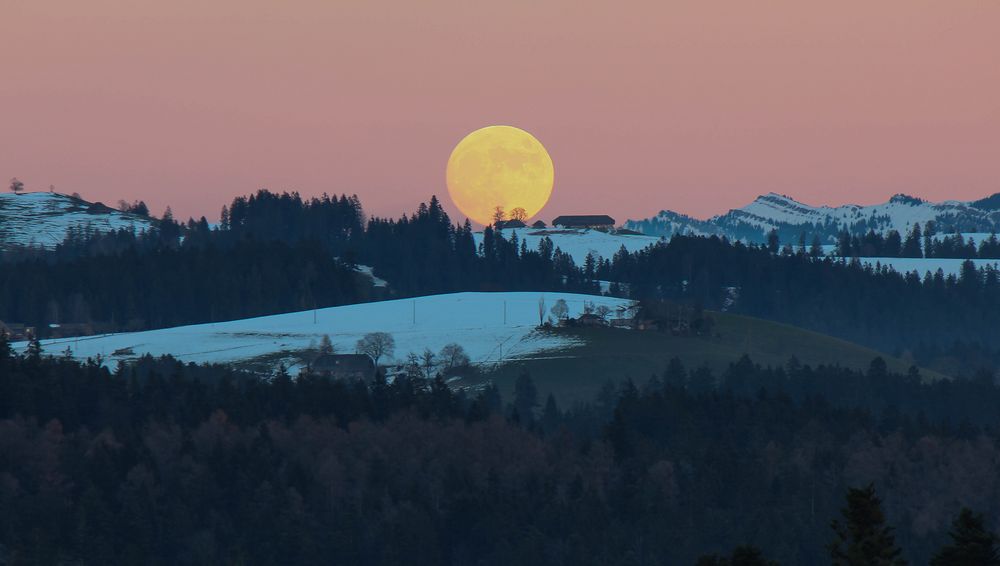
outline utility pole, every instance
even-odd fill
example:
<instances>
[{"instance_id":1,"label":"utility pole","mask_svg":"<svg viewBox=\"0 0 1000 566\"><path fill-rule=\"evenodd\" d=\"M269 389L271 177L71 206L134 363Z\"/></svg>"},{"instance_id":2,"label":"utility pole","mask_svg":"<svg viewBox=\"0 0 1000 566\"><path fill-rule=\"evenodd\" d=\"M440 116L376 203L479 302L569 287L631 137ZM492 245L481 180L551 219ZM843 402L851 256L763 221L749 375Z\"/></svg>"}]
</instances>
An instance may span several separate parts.
<instances>
[{"instance_id":1,"label":"utility pole","mask_svg":"<svg viewBox=\"0 0 1000 566\"><path fill-rule=\"evenodd\" d=\"M507 323L507 302L505 299L503 302L503 323L505 327Z\"/></svg>"},{"instance_id":2,"label":"utility pole","mask_svg":"<svg viewBox=\"0 0 1000 566\"><path fill-rule=\"evenodd\" d=\"M412 303L412 324L416 325L416 300L414 299Z\"/></svg>"}]
</instances>

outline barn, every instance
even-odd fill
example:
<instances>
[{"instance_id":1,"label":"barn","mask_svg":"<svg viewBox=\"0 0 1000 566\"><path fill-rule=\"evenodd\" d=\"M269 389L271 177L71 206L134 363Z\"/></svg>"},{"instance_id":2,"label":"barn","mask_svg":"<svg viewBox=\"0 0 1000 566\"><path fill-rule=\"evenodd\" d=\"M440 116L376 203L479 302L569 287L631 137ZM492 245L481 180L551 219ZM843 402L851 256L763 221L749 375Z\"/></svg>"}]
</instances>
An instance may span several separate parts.
<instances>
[{"instance_id":1,"label":"barn","mask_svg":"<svg viewBox=\"0 0 1000 566\"><path fill-rule=\"evenodd\" d=\"M566 228L587 229L602 229L606 230L614 228L615 224L615 220L611 217L607 215L564 215L556 218L552 221L552 225L556 227Z\"/></svg>"}]
</instances>

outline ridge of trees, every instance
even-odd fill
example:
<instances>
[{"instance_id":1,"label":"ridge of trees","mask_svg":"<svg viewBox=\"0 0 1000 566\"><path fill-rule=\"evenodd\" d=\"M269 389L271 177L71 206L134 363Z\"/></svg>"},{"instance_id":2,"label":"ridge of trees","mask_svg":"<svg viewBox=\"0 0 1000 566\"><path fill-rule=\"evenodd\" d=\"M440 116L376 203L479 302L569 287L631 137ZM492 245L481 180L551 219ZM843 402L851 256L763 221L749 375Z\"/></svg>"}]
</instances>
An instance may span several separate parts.
<instances>
[{"instance_id":1,"label":"ridge of trees","mask_svg":"<svg viewBox=\"0 0 1000 566\"><path fill-rule=\"evenodd\" d=\"M339 563L394 564L419 556L429 564L694 564L703 556L710 564L819 563L830 559L828 544L838 539L845 554L866 536L841 538L829 528L851 486L879 485L879 501L855 501L864 512L845 514L847 532L871 532L910 563L995 555L996 498L1000 489L993 465L1000 451L992 408L967 407L966 412L987 425L949 424L905 400L924 397L942 402L963 387L996 398L996 385L959 382L946 389L897 376L900 411L872 409L847 397L828 402L820 390L787 393L788 380L762 385L769 370L742 359L717 380L703 367L689 371L677 362L639 388L627 380L607 387L591 404L561 410L551 397L543 405L529 375L521 376L515 397L505 406L495 386L476 392L451 391L439 378L352 383L305 377L293 381L284 370L263 381L221 366L201 366L148 357L112 372L95 361L80 363L33 348L28 355L15 355L0 341L0 553L8 563L156 563L240 561L259 565L334 560ZM875 361L870 372L843 372L830 368L795 369L860 383L885 369ZM848 526L854 521L870 521L864 530ZM963 514L962 506L988 514Z\"/></svg>"},{"instance_id":2,"label":"ridge of trees","mask_svg":"<svg viewBox=\"0 0 1000 566\"><path fill-rule=\"evenodd\" d=\"M544 237L535 250L488 227L477 247L470 223L454 225L436 198L400 218L367 218L356 196L324 197L305 200L296 194L263 192L235 199L224 211L222 224L213 230L204 219L182 223L164 217L151 232L98 234L75 231L53 252L6 251L0 259L0 319L43 328L54 322L89 322L116 330L204 322L364 301L372 297L371 287L350 272L357 263L372 266L376 275L390 282L392 297L463 291L531 290L600 293L601 281L610 282L609 294L639 299L668 299L785 322L923 361L936 352L982 351L975 360L995 367L1000 351L990 345L1000 340L998 270L966 261L958 275L897 273L884 266L863 266L859 262L815 257L811 246L748 245L723 239L679 236L636 253L622 249L608 259L588 255L582 266ZM214 304L233 305L212 310Z\"/></svg>"}]
</instances>

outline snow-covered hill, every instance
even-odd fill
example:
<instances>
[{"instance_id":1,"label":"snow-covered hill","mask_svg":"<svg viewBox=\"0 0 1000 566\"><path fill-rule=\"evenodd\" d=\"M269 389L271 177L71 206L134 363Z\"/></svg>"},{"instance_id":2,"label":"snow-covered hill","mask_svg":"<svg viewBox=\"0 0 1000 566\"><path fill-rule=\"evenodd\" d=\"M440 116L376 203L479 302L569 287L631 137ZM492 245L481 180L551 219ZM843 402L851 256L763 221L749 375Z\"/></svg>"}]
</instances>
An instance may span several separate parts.
<instances>
[{"instance_id":1,"label":"snow-covered hill","mask_svg":"<svg viewBox=\"0 0 1000 566\"><path fill-rule=\"evenodd\" d=\"M630 301L615 298L563 293L510 292L506 293L459 293L359 304L210 324L194 325L140 332L42 341L48 354L58 355L69 348L75 358L84 359L101 355L109 365L148 353L158 356L168 354L186 362L209 363L229 363L266 359L273 365L283 362L295 368L295 354L318 342L324 334L329 335L337 352L353 352L357 341L366 333L380 331L392 334L396 343L395 353L385 363L402 362L410 352L419 353L428 348L435 352L452 342L462 345L474 363L488 364L538 356L574 345L569 338L537 331L539 299L544 299L546 312L560 299L566 300L570 316L579 316L586 303L624 309L631 305ZM27 344L19 343L13 346L22 351Z\"/></svg>"},{"instance_id":2,"label":"snow-covered hill","mask_svg":"<svg viewBox=\"0 0 1000 566\"><path fill-rule=\"evenodd\" d=\"M810 239L814 233L825 242L831 241L840 230L846 229L853 233L864 233L871 229L882 232L894 229L905 235L916 222L922 225L929 221L934 221L939 232L1000 232L1000 213L993 197L972 202L948 201L933 203L905 195L894 195L888 202L876 205L811 206L784 195L770 193L759 197L746 206L706 220L701 220L666 210L651 218L627 221L624 227L653 236L670 236L674 234L724 235L730 238L762 243L770 230L777 229L783 241L796 240L803 231Z\"/></svg>"},{"instance_id":3,"label":"snow-covered hill","mask_svg":"<svg viewBox=\"0 0 1000 566\"><path fill-rule=\"evenodd\" d=\"M52 248L63 241L71 228L84 229L89 228L96 231L105 232L133 228L138 232L153 227L154 221L148 218L115 210L100 203L91 203L71 196L55 193L35 192L20 194L0 194L0 248L31 245Z\"/></svg>"},{"instance_id":4,"label":"snow-covered hill","mask_svg":"<svg viewBox=\"0 0 1000 566\"><path fill-rule=\"evenodd\" d=\"M623 246L629 251L637 251L659 242L660 238L651 236L621 233L611 233L597 230L581 229L552 229L515 228L501 230L503 237L509 241L515 234L519 241L524 241L528 249L536 250L540 241L546 237L551 239L555 247L572 256L576 265L582 265L588 254L592 253L603 258L610 259ZM483 233L479 232L474 235L477 246L483 241Z\"/></svg>"}]
</instances>

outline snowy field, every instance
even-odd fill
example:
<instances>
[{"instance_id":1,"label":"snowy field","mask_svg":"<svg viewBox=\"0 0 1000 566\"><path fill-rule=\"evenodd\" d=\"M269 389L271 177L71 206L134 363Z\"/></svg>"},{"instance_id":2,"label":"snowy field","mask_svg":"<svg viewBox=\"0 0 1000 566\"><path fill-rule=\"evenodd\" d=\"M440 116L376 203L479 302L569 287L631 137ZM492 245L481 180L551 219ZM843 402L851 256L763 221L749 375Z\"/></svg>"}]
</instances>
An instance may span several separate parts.
<instances>
[{"instance_id":1,"label":"snowy field","mask_svg":"<svg viewBox=\"0 0 1000 566\"><path fill-rule=\"evenodd\" d=\"M409 352L419 353L428 348L435 352L452 342L462 345L473 362L486 364L533 357L575 345L571 339L537 331L539 299L544 297L546 313L558 299L566 300L570 316L579 316L587 302L616 309L628 307L632 302L623 299L564 293L511 292L507 293L459 293L352 305L217 323L194 325L141 332L88 337L43 340L43 347L49 355L58 355L68 347L75 358L84 359L100 354L108 366L148 353L157 356L168 354L186 362L209 363L231 363L267 357L276 365L280 359L294 368L294 353L317 343L324 334L329 335L338 353L354 353L356 341L366 333L380 331L392 334L396 344L394 356L380 363L390 364L404 360ZM113 352L130 348L133 353L115 356ZM26 343L17 343L14 347L23 351Z\"/></svg>"},{"instance_id":2,"label":"snowy field","mask_svg":"<svg viewBox=\"0 0 1000 566\"><path fill-rule=\"evenodd\" d=\"M624 245L629 252L641 250L660 241L661 238L643 235L611 234L596 230L568 230L548 228L544 229L522 228L502 229L503 237L508 240L516 233L519 241L525 241L529 250L537 250L539 242L547 236L552 240L555 247L572 256L576 265L582 265L588 254L593 253L609 260ZM478 232L474 235L477 246L483 241L483 232Z\"/></svg>"}]
</instances>

